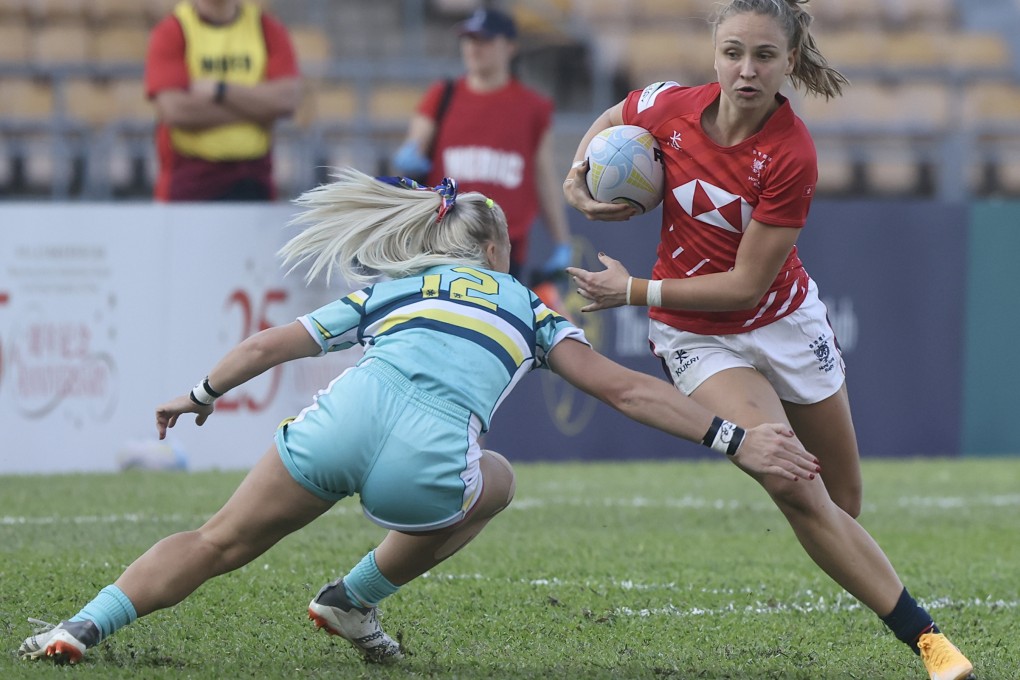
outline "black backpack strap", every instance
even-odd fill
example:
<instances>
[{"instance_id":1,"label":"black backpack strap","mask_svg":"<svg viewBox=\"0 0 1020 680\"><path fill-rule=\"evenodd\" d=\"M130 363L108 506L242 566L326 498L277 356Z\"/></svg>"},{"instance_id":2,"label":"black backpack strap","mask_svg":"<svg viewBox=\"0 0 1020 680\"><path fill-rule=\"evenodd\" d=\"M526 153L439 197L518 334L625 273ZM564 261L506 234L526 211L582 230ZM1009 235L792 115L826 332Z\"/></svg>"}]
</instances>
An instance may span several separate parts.
<instances>
[{"instance_id":1,"label":"black backpack strap","mask_svg":"<svg viewBox=\"0 0 1020 680\"><path fill-rule=\"evenodd\" d=\"M426 152L425 157L431 160L435 148L435 144L440 132L442 123L449 106L455 86L455 79L449 78L444 81L444 87L440 101L436 111L434 131Z\"/></svg>"}]
</instances>

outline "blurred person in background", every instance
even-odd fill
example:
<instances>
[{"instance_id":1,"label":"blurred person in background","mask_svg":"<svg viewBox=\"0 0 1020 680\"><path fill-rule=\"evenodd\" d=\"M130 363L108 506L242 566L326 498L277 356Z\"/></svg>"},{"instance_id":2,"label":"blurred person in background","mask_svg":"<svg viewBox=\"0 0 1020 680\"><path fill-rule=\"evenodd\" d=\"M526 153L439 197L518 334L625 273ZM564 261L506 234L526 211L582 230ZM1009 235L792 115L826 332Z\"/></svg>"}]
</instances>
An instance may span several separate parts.
<instances>
[{"instance_id":1,"label":"blurred person in background","mask_svg":"<svg viewBox=\"0 0 1020 680\"><path fill-rule=\"evenodd\" d=\"M817 160L811 135L779 90L789 76L795 86L827 98L838 96L848 81L826 63L809 31L811 17L802 6L806 0L733 0L721 6L713 23L717 82L691 87L663 81L634 92L599 117L582 138L563 189L569 203L591 219L622 220L634 215L634 207L596 202L586 188L584 153L591 138L608 127L625 124L648 128L657 139L664 155L666 190L657 260L650 280L631 277L620 262L601 254L602 272L569 268L582 296L592 301L582 312L633 304L649 307L649 343L678 390L746 428L765 422L787 422L821 462L825 475L804 485L755 476L787 519L806 552L825 573L879 617L897 637L922 658L932 680L962 680L974 669L909 593L881 548L856 519L861 510L862 484L859 453L848 397L843 359L815 284L803 267L795 244L806 221L817 178Z\"/></svg>"},{"instance_id":2,"label":"blurred person in background","mask_svg":"<svg viewBox=\"0 0 1020 680\"><path fill-rule=\"evenodd\" d=\"M506 211L512 245L510 274L523 281L530 232L539 211L555 245L541 267L531 275L533 284L556 275L571 263L572 254L563 198L553 159L552 118L554 107L550 100L519 82L512 74L512 61L517 51L517 28L511 16L493 9L481 9L458 26L461 54L466 73L458 79L434 82L424 96L410 122L407 137L390 162L397 173L422 178L425 183L433 186L445 176L455 176L463 189L490 195Z\"/></svg>"},{"instance_id":3,"label":"blurred person in background","mask_svg":"<svg viewBox=\"0 0 1020 680\"><path fill-rule=\"evenodd\" d=\"M157 201L269 201L275 198L272 170L272 127L275 122L294 113L300 101L301 86L296 56L287 31L281 22L254 3L240 0L182 0L151 32L145 67L145 83L148 97L155 102L158 119L156 139L160 170L154 190Z\"/></svg>"}]
</instances>

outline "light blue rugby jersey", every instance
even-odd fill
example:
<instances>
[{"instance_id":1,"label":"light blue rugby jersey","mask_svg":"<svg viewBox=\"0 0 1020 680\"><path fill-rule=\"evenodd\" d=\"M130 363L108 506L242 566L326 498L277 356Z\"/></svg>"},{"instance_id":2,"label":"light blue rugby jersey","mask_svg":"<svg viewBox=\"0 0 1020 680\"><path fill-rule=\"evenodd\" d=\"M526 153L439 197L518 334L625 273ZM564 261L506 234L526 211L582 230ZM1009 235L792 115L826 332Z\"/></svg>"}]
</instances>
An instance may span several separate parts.
<instances>
[{"instance_id":1,"label":"light blue rugby jersey","mask_svg":"<svg viewBox=\"0 0 1020 680\"><path fill-rule=\"evenodd\" d=\"M341 350L359 344L366 346L365 356L388 362L425 391L468 409L478 416L487 431L494 412L523 376L534 368L547 367L546 356L559 341L569 338L589 344L582 330L546 306L532 291L509 275L475 267L442 265L428 269L422 275L379 283L355 292L298 319L326 352Z\"/></svg>"}]
</instances>

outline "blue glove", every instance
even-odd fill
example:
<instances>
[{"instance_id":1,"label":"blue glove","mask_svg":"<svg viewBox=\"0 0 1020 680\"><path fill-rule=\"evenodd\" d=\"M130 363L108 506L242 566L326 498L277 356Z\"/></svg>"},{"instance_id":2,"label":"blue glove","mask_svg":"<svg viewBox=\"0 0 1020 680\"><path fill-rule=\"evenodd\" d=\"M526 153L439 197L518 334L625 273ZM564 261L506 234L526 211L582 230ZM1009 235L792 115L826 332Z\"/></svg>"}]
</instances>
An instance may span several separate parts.
<instances>
[{"instance_id":1,"label":"blue glove","mask_svg":"<svg viewBox=\"0 0 1020 680\"><path fill-rule=\"evenodd\" d=\"M570 243L563 243L556 246L552 253L543 266L543 272L549 274L562 272L565 268L571 264L573 251Z\"/></svg>"},{"instance_id":2,"label":"blue glove","mask_svg":"<svg viewBox=\"0 0 1020 680\"><path fill-rule=\"evenodd\" d=\"M395 171L400 174L415 177L421 177L427 174L431 170L432 164L430 160L421 154L416 143L412 141L407 141L397 150L392 159L392 164Z\"/></svg>"}]
</instances>

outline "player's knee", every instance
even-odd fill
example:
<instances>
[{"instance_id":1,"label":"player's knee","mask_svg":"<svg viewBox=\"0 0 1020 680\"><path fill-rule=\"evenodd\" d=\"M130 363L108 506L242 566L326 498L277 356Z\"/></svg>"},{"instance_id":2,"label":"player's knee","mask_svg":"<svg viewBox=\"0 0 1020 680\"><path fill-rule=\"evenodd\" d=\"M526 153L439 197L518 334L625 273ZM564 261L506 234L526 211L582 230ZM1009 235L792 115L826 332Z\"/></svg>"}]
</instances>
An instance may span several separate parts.
<instances>
[{"instance_id":1,"label":"player's knee","mask_svg":"<svg viewBox=\"0 0 1020 680\"><path fill-rule=\"evenodd\" d=\"M842 488L830 494L834 503L850 516L855 519L858 518L862 510L862 490L859 486L853 489Z\"/></svg>"},{"instance_id":2,"label":"player's knee","mask_svg":"<svg viewBox=\"0 0 1020 680\"><path fill-rule=\"evenodd\" d=\"M798 517L811 517L821 512L823 505L830 502L821 486L815 487L811 484L776 478L768 478L761 482L778 507L791 521Z\"/></svg>"},{"instance_id":3,"label":"player's knee","mask_svg":"<svg viewBox=\"0 0 1020 680\"><path fill-rule=\"evenodd\" d=\"M492 514L502 511L510 504L514 496L516 488L515 472L507 459L499 453L489 450L482 450L486 461L483 465L483 482L493 505Z\"/></svg>"}]
</instances>

